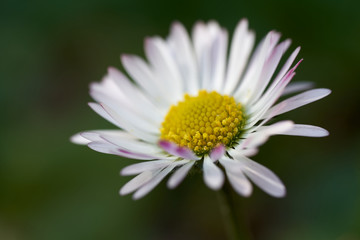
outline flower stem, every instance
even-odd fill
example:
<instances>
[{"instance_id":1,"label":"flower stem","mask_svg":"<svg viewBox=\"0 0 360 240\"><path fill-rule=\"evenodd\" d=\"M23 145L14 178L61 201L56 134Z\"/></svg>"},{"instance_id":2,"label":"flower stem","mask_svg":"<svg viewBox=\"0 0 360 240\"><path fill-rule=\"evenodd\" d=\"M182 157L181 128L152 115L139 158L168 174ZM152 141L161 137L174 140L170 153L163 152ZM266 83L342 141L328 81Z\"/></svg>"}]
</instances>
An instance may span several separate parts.
<instances>
[{"instance_id":1,"label":"flower stem","mask_svg":"<svg viewBox=\"0 0 360 240\"><path fill-rule=\"evenodd\" d=\"M238 219L237 214L232 196L232 190L228 182L226 182L223 187L218 193L218 197L221 211L223 218L224 226L229 240L241 240L239 239L247 240L252 238L246 223L244 217Z\"/></svg>"}]
</instances>

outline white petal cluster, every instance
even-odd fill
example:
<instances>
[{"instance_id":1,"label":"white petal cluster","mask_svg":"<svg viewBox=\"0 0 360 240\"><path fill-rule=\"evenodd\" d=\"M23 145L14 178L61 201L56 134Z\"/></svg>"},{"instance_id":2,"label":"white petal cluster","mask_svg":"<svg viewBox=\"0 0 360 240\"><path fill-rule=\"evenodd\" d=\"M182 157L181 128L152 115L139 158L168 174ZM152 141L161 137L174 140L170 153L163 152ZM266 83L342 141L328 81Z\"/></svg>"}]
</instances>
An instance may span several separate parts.
<instances>
[{"instance_id":1,"label":"white petal cluster","mask_svg":"<svg viewBox=\"0 0 360 240\"><path fill-rule=\"evenodd\" d=\"M208 23L198 22L194 27L190 38L184 26L177 22L172 25L170 35L165 39L158 37L146 38L144 47L147 61L135 55L122 55L121 60L126 71L133 81L114 67L109 68L108 73L100 83L91 83L90 93L95 102L88 105L96 112L122 130L102 130L82 132L72 137L73 143L86 144L96 151L144 161L124 168L121 173L125 175L137 175L119 190L122 195L133 193L133 198L138 199L146 195L168 175L167 187L172 188L178 186L195 164L201 161L205 185L215 190L221 189L226 177L237 193L248 197L252 191L250 180L267 193L276 197L283 197L286 191L284 185L274 173L265 167L248 158L258 153L258 148L273 135L292 135L314 137L328 136L327 130L315 126L300 124L295 124L291 121L283 121L267 125L273 117L320 99L331 93L329 89L318 89L306 90L312 87L312 83L304 82L289 84L295 74L295 70L301 61L294 65L294 61L300 50L296 48L275 76L274 74L283 55L292 42L288 39L280 42L280 34L274 31L268 33L253 51L255 35L248 27L248 20L241 20L237 26L229 47L228 32L214 21ZM181 101L185 93L195 95L202 89L232 96L243 105L249 118L246 123L245 132L235 149L226 149L223 145L216 148L201 160L188 149L179 147L169 142L161 142L160 137L161 124L171 105ZM280 97L302 91L306 91L279 102ZM219 168L219 164L223 166L225 172Z\"/></svg>"}]
</instances>

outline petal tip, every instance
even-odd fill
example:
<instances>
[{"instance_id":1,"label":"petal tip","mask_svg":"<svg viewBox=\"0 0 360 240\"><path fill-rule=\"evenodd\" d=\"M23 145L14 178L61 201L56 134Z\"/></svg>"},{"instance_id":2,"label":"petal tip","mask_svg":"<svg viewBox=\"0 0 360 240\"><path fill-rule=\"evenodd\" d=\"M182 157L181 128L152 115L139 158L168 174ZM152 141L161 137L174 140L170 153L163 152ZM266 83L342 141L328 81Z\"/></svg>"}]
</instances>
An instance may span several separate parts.
<instances>
[{"instance_id":1,"label":"petal tip","mask_svg":"<svg viewBox=\"0 0 360 240\"><path fill-rule=\"evenodd\" d=\"M122 54L121 53L120 58L124 65L124 61L125 62L129 61L132 57L132 55L128 54Z\"/></svg>"},{"instance_id":2,"label":"petal tip","mask_svg":"<svg viewBox=\"0 0 360 240\"><path fill-rule=\"evenodd\" d=\"M130 193L129 190L128 192L125 186L127 185L124 185L119 191L119 195L122 196L126 195Z\"/></svg>"},{"instance_id":3,"label":"petal tip","mask_svg":"<svg viewBox=\"0 0 360 240\"><path fill-rule=\"evenodd\" d=\"M324 89L324 93L325 91L324 95L327 96L332 93L332 90L325 88Z\"/></svg>"},{"instance_id":4,"label":"petal tip","mask_svg":"<svg viewBox=\"0 0 360 240\"><path fill-rule=\"evenodd\" d=\"M171 190L175 189L180 183L179 181L179 183L175 181L171 181L171 178L166 184L167 188Z\"/></svg>"},{"instance_id":5,"label":"petal tip","mask_svg":"<svg viewBox=\"0 0 360 240\"><path fill-rule=\"evenodd\" d=\"M278 198L282 198L286 197L286 189L284 186L283 191L279 192L275 194L272 194L272 196Z\"/></svg>"},{"instance_id":6,"label":"petal tip","mask_svg":"<svg viewBox=\"0 0 360 240\"><path fill-rule=\"evenodd\" d=\"M117 70L115 67L111 66L110 65L107 69L109 73L110 73Z\"/></svg>"},{"instance_id":7,"label":"petal tip","mask_svg":"<svg viewBox=\"0 0 360 240\"><path fill-rule=\"evenodd\" d=\"M246 24L244 25L248 26L248 19L246 18L242 18L239 22L239 24Z\"/></svg>"},{"instance_id":8,"label":"petal tip","mask_svg":"<svg viewBox=\"0 0 360 240\"><path fill-rule=\"evenodd\" d=\"M82 133L77 133L79 134L76 134L72 136L69 138L70 142L74 143L75 144L81 145L85 145L89 143L90 141L91 143L91 141L87 139L82 136Z\"/></svg>"},{"instance_id":9,"label":"petal tip","mask_svg":"<svg viewBox=\"0 0 360 240\"><path fill-rule=\"evenodd\" d=\"M181 22L177 20L174 20L171 25L171 29L174 30L180 28L184 27L183 26Z\"/></svg>"},{"instance_id":10,"label":"petal tip","mask_svg":"<svg viewBox=\"0 0 360 240\"><path fill-rule=\"evenodd\" d=\"M145 195L136 194L136 193L132 195L132 199L135 201L140 199L144 197Z\"/></svg>"}]
</instances>

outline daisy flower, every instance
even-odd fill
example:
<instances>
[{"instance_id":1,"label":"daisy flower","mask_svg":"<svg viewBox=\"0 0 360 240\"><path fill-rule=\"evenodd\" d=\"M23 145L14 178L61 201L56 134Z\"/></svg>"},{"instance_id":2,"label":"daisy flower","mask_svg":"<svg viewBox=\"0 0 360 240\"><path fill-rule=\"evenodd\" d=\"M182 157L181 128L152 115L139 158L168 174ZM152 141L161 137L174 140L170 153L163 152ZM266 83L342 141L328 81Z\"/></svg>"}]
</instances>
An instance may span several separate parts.
<instances>
[{"instance_id":1,"label":"daisy flower","mask_svg":"<svg viewBox=\"0 0 360 240\"><path fill-rule=\"evenodd\" d=\"M284 184L271 170L249 158L257 153L259 146L266 142L271 135L292 135L314 137L321 137L329 135L325 129L311 125L295 124L291 121L283 121L267 124L276 116L325 97L331 92L327 89L317 89L307 90L313 86L309 82L290 83L301 60L294 64L301 47L296 48L281 67L277 70L280 60L292 41L287 39L279 43L280 35L277 31L270 31L254 50L255 33L248 29L248 22L245 18L239 22L232 37L231 43L228 49L228 32L215 21L196 23L190 37L182 24L176 22L172 25L169 36L165 39L156 36L145 39L144 49L147 60L134 55L122 55L121 58L126 74L112 67L108 68L108 73L101 82L90 84L90 94L95 101L88 104L95 112L119 128L115 130L99 130L82 132L72 137L73 143L84 144L96 151L142 161L126 167L121 171L121 175L137 175L120 189L120 195L134 193L133 198L138 199L146 195L168 175L167 186L172 189L179 185L192 168L202 171L204 182L210 189L217 190L221 188L226 178L238 194L248 197L252 192L251 181L264 191L275 197L283 197L286 191ZM298 92L303 92L280 101L283 96Z\"/></svg>"}]
</instances>

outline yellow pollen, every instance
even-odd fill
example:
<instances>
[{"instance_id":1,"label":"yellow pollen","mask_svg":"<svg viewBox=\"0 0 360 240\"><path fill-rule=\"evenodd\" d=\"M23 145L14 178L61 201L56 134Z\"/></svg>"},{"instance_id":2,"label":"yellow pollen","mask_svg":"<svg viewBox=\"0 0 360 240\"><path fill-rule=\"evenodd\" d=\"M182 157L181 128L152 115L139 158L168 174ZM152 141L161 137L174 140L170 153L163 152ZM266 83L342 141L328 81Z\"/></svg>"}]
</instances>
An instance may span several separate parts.
<instances>
[{"instance_id":1,"label":"yellow pollen","mask_svg":"<svg viewBox=\"0 0 360 240\"><path fill-rule=\"evenodd\" d=\"M231 147L235 145L243 131L245 120L243 109L241 104L236 102L234 98L230 96L220 94L214 91L208 92L205 90L200 90L197 96L190 96L186 93L183 100L176 105L172 105L162 124L161 133L161 139L170 141L182 146L186 146L195 152L199 157L209 153L211 149L222 143L227 147Z\"/></svg>"}]
</instances>

